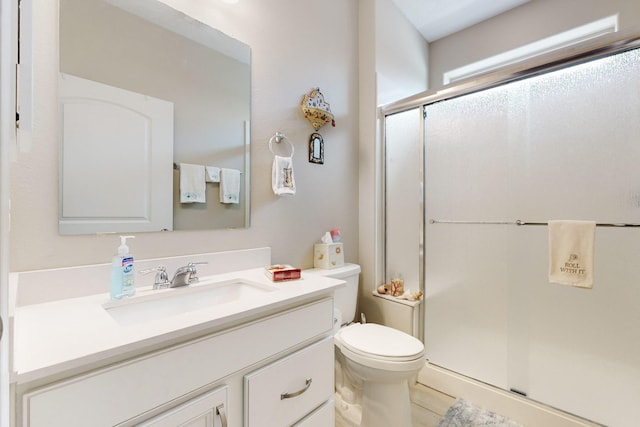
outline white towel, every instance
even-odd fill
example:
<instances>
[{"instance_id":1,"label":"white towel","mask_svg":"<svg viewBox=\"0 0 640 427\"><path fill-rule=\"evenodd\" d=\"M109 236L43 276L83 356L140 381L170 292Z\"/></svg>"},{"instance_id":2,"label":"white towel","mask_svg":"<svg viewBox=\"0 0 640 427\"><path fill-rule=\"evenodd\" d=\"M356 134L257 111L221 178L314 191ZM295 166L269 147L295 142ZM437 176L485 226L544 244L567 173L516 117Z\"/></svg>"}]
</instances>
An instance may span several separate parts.
<instances>
[{"instance_id":1,"label":"white towel","mask_svg":"<svg viewBox=\"0 0 640 427\"><path fill-rule=\"evenodd\" d=\"M548 221L549 241L549 282L586 288L592 288L593 284L594 252L595 233L596 223L592 221Z\"/></svg>"},{"instance_id":2,"label":"white towel","mask_svg":"<svg viewBox=\"0 0 640 427\"><path fill-rule=\"evenodd\" d=\"M206 174L206 182L220 182L220 169L219 167L209 166L205 166Z\"/></svg>"},{"instance_id":3,"label":"white towel","mask_svg":"<svg viewBox=\"0 0 640 427\"><path fill-rule=\"evenodd\" d=\"M240 195L240 185L241 171L234 169L220 168L220 203L239 203Z\"/></svg>"},{"instance_id":4,"label":"white towel","mask_svg":"<svg viewBox=\"0 0 640 427\"><path fill-rule=\"evenodd\" d=\"M206 203L206 192L205 169L203 165L196 165L184 163L180 163L180 203Z\"/></svg>"},{"instance_id":5,"label":"white towel","mask_svg":"<svg viewBox=\"0 0 640 427\"><path fill-rule=\"evenodd\" d=\"M292 157L283 157L275 155L272 167L272 188L274 193L279 196L286 195L295 195L296 190L293 169Z\"/></svg>"}]
</instances>

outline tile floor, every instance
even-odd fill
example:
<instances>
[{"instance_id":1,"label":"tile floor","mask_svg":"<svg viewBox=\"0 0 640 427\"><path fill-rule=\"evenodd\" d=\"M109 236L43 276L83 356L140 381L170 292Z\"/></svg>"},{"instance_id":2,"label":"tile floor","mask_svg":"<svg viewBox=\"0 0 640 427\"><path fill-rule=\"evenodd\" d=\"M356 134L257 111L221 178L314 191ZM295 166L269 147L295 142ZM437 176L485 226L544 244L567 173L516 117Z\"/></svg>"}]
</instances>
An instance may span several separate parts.
<instances>
[{"instance_id":1,"label":"tile floor","mask_svg":"<svg viewBox=\"0 0 640 427\"><path fill-rule=\"evenodd\" d=\"M417 383L410 387L410 392L412 404L412 413L413 427L436 427L438 423L449 407L455 403L456 398L421 384Z\"/></svg>"},{"instance_id":2,"label":"tile floor","mask_svg":"<svg viewBox=\"0 0 640 427\"><path fill-rule=\"evenodd\" d=\"M455 398L428 387L421 384L415 384L410 387L410 391L412 404L412 413L413 427L436 427L438 423L449 407L455 402ZM350 427L349 424L345 423L336 413L336 427Z\"/></svg>"}]
</instances>

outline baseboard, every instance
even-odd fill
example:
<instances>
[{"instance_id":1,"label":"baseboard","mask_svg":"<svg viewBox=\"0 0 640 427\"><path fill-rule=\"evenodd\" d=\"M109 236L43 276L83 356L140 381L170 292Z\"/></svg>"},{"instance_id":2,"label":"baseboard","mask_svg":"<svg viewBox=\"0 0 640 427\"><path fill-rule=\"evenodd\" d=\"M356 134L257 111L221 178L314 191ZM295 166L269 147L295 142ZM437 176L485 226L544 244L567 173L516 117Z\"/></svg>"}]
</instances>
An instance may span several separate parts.
<instances>
[{"instance_id":1,"label":"baseboard","mask_svg":"<svg viewBox=\"0 0 640 427\"><path fill-rule=\"evenodd\" d=\"M418 376L418 383L432 388L449 395L466 399L476 405L503 415L526 426L565 427L602 427L601 425L538 403L517 395L458 374L454 372L427 363Z\"/></svg>"}]
</instances>

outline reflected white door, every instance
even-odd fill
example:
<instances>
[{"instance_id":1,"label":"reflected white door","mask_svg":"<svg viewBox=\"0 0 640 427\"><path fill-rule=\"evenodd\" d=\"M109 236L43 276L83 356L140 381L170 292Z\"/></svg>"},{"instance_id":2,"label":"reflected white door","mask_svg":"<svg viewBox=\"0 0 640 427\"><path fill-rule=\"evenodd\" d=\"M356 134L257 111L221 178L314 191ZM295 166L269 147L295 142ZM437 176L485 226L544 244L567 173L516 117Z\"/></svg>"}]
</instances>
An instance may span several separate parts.
<instances>
[{"instance_id":1,"label":"reflected white door","mask_svg":"<svg viewBox=\"0 0 640 427\"><path fill-rule=\"evenodd\" d=\"M61 73L60 80L61 127L60 204L59 221L61 234L75 234L91 232L155 231L172 229L173 119L173 103L111 86Z\"/></svg>"},{"instance_id":2,"label":"reflected white door","mask_svg":"<svg viewBox=\"0 0 640 427\"><path fill-rule=\"evenodd\" d=\"M3 324L3 330L0 334L0 427L9 427L11 410L10 405L10 389L9 385L10 377L10 348L8 310L8 285L10 233L9 196L9 156L16 143L16 125L15 121L16 113L15 102L16 86L15 73L17 58L17 18L18 4L17 0L0 0L0 320Z\"/></svg>"}]
</instances>

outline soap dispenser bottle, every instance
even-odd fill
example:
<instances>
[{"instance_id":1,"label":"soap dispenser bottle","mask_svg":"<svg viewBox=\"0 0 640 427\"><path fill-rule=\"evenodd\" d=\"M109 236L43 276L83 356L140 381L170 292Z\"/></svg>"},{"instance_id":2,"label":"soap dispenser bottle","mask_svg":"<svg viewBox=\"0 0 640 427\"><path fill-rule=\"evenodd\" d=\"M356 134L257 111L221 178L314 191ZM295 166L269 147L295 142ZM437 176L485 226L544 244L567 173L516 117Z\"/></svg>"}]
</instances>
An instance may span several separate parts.
<instances>
[{"instance_id":1,"label":"soap dispenser bottle","mask_svg":"<svg viewBox=\"0 0 640 427\"><path fill-rule=\"evenodd\" d=\"M113 257L111 271L110 298L116 300L135 295L134 278L134 258L129 252L129 248L126 244L126 240L130 238L135 238L135 236L120 236L121 241L120 245L117 249L117 255Z\"/></svg>"}]
</instances>

